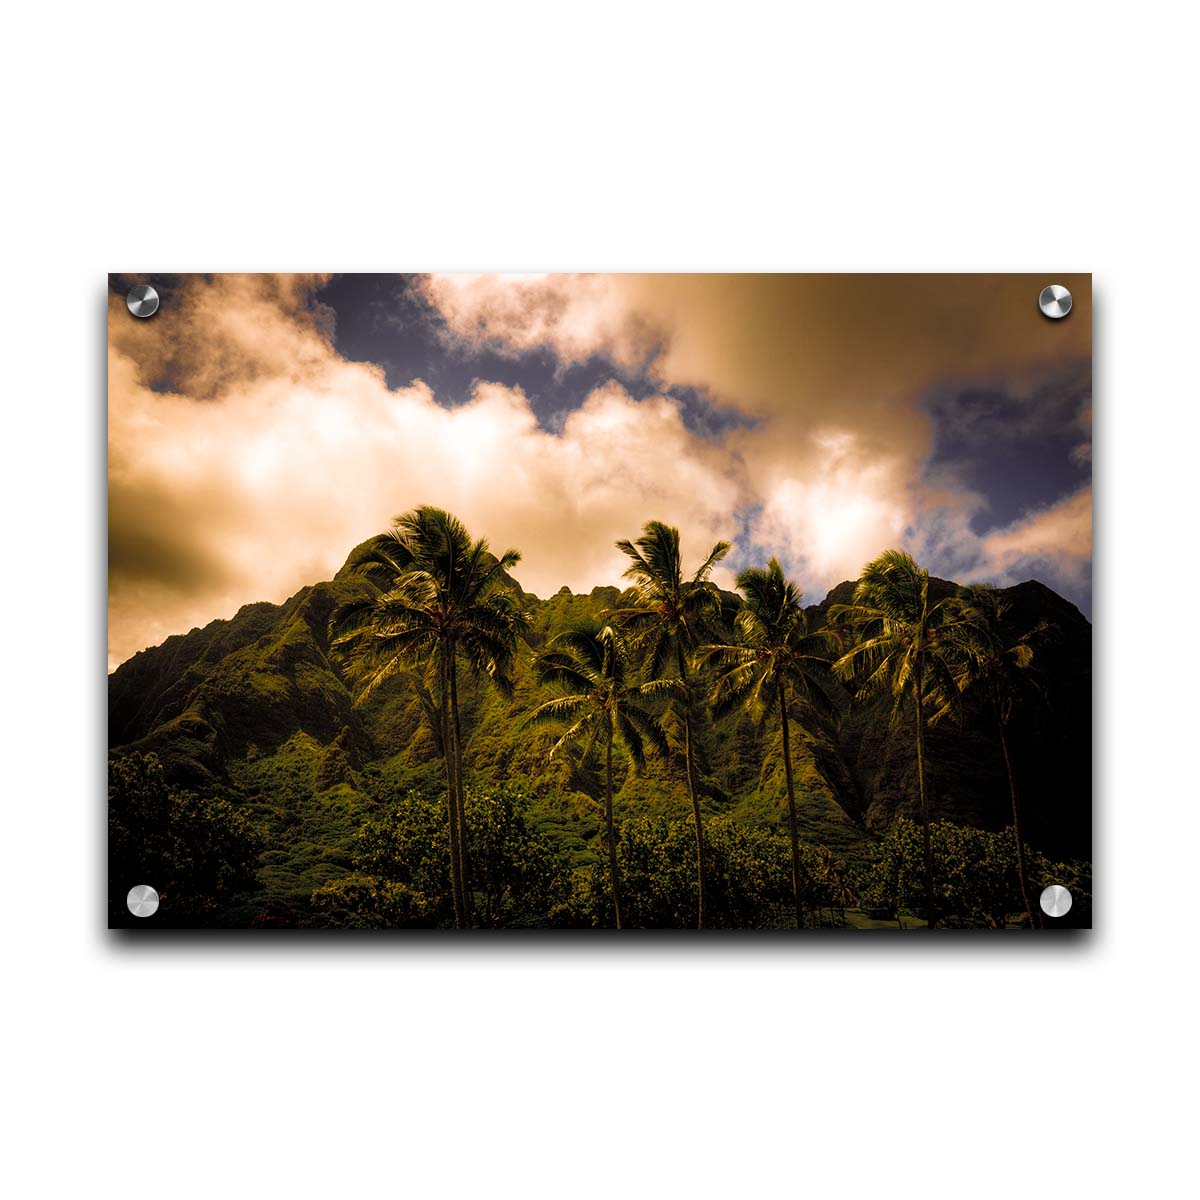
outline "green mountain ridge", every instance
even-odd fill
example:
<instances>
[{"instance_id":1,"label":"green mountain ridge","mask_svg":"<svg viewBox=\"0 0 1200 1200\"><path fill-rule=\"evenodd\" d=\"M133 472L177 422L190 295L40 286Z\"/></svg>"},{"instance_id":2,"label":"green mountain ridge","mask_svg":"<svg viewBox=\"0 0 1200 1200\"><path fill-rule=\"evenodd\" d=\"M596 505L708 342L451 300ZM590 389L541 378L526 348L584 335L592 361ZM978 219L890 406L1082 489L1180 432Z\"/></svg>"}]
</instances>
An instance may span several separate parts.
<instances>
[{"instance_id":1,"label":"green mountain ridge","mask_svg":"<svg viewBox=\"0 0 1200 1200\"><path fill-rule=\"evenodd\" d=\"M363 579L344 568L332 579L302 589L282 604L257 603L135 655L109 676L110 753L153 752L173 786L228 797L276 831L263 862L269 893L298 897L313 885L346 873L347 849L357 823L407 791L438 792L443 786L442 764L420 686L412 678L393 680L359 707L329 643L328 620L338 605L370 589ZM1037 661L1046 695L1022 702L1013 720L1012 737L1030 842L1056 856L1090 858L1091 626L1073 605L1032 580L1005 590L1015 626L1052 623L1056 635ZM467 679L460 685L468 783L518 782L535 800L540 824L581 860L589 859L599 827L599 775L549 757L549 740L521 729L523 717L544 697L532 679L532 655L559 631L618 604L623 591L611 586L539 599L511 580L531 619L530 643L517 658L512 700ZM916 811L912 729L891 723L886 702L849 706L834 734L800 733L794 738L801 834L846 856ZM782 822L784 783L778 733L735 715L699 722L697 760L704 812L771 829ZM961 725L938 725L927 736L932 815L993 830L1011 823L1006 776L994 732L969 705ZM651 759L640 776L621 758L617 815L690 816L682 763L682 732L668 712L665 722L674 753L668 761ZM847 600L854 586L847 581L807 610L813 628L821 626L829 605ZM949 593L955 584L931 580L935 592Z\"/></svg>"}]
</instances>

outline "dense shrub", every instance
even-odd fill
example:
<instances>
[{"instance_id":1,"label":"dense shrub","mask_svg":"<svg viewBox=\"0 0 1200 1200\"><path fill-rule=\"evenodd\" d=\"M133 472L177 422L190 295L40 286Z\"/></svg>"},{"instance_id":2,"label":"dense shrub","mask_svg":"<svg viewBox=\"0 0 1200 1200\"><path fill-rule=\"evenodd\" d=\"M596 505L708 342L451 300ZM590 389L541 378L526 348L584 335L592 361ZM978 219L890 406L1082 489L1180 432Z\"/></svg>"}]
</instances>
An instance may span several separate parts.
<instances>
[{"instance_id":1,"label":"dense shrub","mask_svg":"<svg viewBox=\"0 0 1200 1200\"><path fill-rule=\"evenodd\" d=\"M775 928L796 926L789 841L780 834L747 828L725 818L706 822L706 922L710 928ZM635 818L621 823L618 833L618 865L624 924L631 928L695 928L697 915L694 827L689 819ZM827 921L848 897L841 886L845 868L824 849L801 845L801 903L806 924L820 924L822 908L828 908ZM613 925L613 907L606 865L598 863L578 872L573 905L574 923L605 926Z\"/></svg>"},{"instance_id":2,"label":"dense shrub","mask_svg":"<svg viewBox=\"0 0 1200 1200\"><path fill-rule=\"evenodd\" d=\"M1016 843L1012 828L996 832L936 821L929 827L936 878L934 892L940 922L948 925L1001 928L1010 922L1027 919L1017 872ZM906 912L924 914L924 876L921 825L901 817L891 831L873 847L872 860L861 881L862 903L893 915ZM1026 846L1031 888L1035 897L1048 883L1060 883L1070 888L1075 906L1074 922L1090 916L1090 872L1079 864L1054 863Z\"/></svg>"},{"instance_id":3,"label":"dense shrub","mask_svg":"<svg viewBox=\"0 0 1200 1200\"><path fill-rule=\"evenodd\" d=\"M449 894L449 852L444 799L412 794L393 806L383 818L366 822L358 833L352 855L356 874L327 883L313 892L312 903L319 924L367 927L452 926L453 910ZM465 811L475 924L486 927L543 926L567 923L571 864L550 840L532 830L528 820L529 800L522 791L508 787L467 789Z\"/></svg>"},{"instance_id":4,"label":"dense shrub","mask_svg":"<svg viewBox=\"0 0 1200 1200\"><path fill-rule=\"evenodd\" d=\"M444 918L440 897L423 894L407 884L365 875L356 874L332 881L312 893L312 907L316 916L315 923L323 927L375 929L398 928L436 928Z\"/></svg>"},{"instance_id":5,"label":"dense shrub","mask_svg":"<svg viewBox=\"0 0 1200 1200\"><path fill-rule=\"evenodd\" d=\"M130 917L125 903L128 890L136 884L149 884L159 892L161 906L156 918L158 924L210 923L209 919L235 896L255 887L257 859L263 845L262 832L227 800L167 788L160 760L153 754L131 754L109 761L109 897L110 925L138 924L138 919Z\"/></svg>"}]
</instances>

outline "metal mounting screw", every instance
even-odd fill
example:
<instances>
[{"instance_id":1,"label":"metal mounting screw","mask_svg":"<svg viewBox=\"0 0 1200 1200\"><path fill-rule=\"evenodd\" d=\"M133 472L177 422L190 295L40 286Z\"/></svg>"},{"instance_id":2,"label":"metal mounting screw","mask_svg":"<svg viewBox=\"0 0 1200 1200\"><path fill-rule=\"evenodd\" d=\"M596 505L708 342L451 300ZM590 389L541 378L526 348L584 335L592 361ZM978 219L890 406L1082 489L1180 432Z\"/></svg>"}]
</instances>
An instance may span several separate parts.
<instances>
[{"instance_id":1,"label":"metal mounting screw","mask_svg":"<svg viewBox=\"0 0 1200 1200\"><path fill-rule=\"evenodd\" d=\"M141 284L131 288L127 295L127 306L130 313L136 317L143 318L151 317L159 308L159 295L151 285Z\"/></svg>"},{"instance_id":2,"label":"metal mounting screw","mask_svg":"<svg viewBox=\"0 0 1200 1200\"><path fill-rule=\"evenodd\" d=\"M1039 306L1043 314L1052 319L1060 319L1066 316L1072 309L1072 295L1063 285L1051 284L1044 288L1039 295Z\"/></svg>"},{"instance_id":3,"label":"metal mounting screw","mask_svg":"<svg viewBox=\"0 0 1200 1200\"><path fill-rule=\"evenodd\" d=\"M149 885L135 885L127 894L127 905L130 912L136 917L143 918L152 916L157 910L159 906L159 897L157 891Z\"/></svg>"},{"instance_id":4,"label":"metal mounting screw","mask_svg":"<svg viewBox=\"0 0 1200 1200\"><path fill-rule=\"evenodd\" d=\"M1072 906L1072 897L1068 889L1060 885L1051 885L1044 889L1040 897L1040 906L1047 915L1056 918L1065 916L1070 910Z\"/></svg>"}]
</instances>

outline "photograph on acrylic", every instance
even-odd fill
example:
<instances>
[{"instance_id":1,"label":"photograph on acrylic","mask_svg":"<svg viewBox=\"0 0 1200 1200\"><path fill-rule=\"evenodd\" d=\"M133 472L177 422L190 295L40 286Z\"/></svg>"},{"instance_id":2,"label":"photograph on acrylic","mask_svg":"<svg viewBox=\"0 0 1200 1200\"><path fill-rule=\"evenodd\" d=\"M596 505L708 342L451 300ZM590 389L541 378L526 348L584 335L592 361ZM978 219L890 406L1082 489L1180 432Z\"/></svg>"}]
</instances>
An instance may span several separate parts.
<instances>
[{"instance_id":1,"label":"photograph on acrylic","mask_svg":"<svg viewBox=\"0 0 1200 1200\"><path fill-rule=\"evenodd\" d=\"M937 930L1043 931L1091 926L1092 684L1091 284L1089 275L405 275L113 274L108 280L108 926L131 929L834 931L923 941Z\"/></svg>"}]
</instances>

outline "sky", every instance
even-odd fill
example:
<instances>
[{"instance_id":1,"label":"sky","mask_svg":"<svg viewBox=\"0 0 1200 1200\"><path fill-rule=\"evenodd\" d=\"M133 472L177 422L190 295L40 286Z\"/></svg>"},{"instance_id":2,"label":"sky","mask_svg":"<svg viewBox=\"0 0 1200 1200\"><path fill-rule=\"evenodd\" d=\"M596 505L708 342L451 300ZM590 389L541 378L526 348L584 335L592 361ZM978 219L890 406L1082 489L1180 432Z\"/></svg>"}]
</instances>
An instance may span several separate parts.
<instances>
[{"instance_id":1,"label":"sky","mask_svg":"<svg viewBox=\"0 0 1200 1200\"><path fill-rule=\"evenodd\" d=\"M140 650L262 599L277 602L338 570L353 547L419 503L448 508L496 550L520 549L519 582L538 596L620 582L624 558L613 544L656 517L680 528L686 565L701 560L719 538L734 544L714 578L731 588L738 570L776 555L814 603L885 548L901 547L942 578L1002 584L1036 577L1091 614L1091 290L1089 276L977 275L233 275L111 275L109 297L109 670ZM1067 285L1075 301L1069 317L1053 322L1039 312L1036 296L1047 281ZM148 320L127 313L124 294L136 282L154 283L161 309Z\"/></svg>"}]
</instances>

